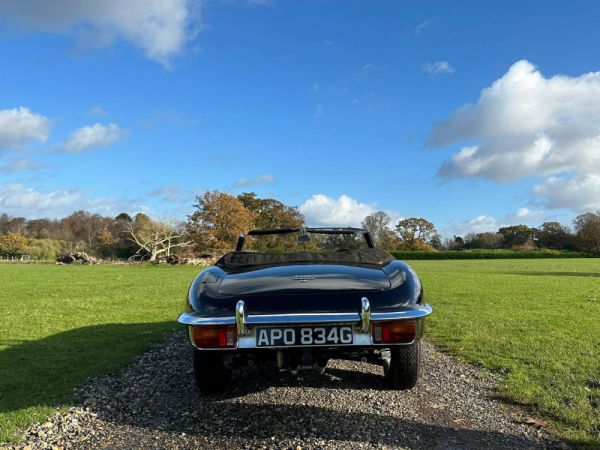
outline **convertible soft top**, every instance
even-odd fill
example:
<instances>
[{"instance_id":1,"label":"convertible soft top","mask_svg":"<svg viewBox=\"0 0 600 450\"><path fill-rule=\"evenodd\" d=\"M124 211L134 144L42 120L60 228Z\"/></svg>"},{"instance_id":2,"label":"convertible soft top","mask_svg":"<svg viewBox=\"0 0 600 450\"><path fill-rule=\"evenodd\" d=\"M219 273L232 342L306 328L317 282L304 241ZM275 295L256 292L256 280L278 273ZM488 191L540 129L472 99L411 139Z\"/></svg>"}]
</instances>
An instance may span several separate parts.
<instances>
[{"instance_id":1,"label":"convertible soft top","mask_svg":"<svg viewBox=\"0 0 600 450\"><path fill-rule=\"evenodd\" d=\"M382 249L368 248L370 249L349 250L345 250L333 252L319 253L302 252L273 254L269 253L243 252L231 252L226 254L214 264L227 272L233 272L243 270L250 270L253 268L290 265L295 264L345 264L350 265L383 267L395 259L392 255Z\"/></svg>"}]
</instances>

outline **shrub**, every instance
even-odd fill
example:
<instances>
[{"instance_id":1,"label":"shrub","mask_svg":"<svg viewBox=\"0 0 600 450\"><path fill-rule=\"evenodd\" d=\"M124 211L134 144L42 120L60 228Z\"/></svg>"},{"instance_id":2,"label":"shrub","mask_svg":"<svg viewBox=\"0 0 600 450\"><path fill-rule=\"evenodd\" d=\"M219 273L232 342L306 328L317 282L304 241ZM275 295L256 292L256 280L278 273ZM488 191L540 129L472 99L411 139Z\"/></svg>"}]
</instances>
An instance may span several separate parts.
<instances>
[{"instance_id":1,"label":"shrub","mask_svg":"<svg viewBox=\"0 0 600 450\"><path fill-rule=\"evenodd\" d=\"M31 255L32 259L50 260L54 260L57 256L70 250L70 245L66 241L49 239L29 239L28 244L23 251L23 253Z\"/></svg>"}]
</instances>

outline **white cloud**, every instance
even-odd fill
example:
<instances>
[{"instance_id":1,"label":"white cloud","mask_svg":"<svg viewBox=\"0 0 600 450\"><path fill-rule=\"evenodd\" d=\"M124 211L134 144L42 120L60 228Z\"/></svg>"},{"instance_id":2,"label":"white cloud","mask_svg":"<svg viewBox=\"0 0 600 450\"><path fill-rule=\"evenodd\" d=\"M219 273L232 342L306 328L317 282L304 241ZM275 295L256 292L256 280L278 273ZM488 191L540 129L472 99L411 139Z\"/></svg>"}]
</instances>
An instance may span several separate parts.
<instances>
[{"instance_id":1,"label":"white cloud","mask_svg":"<svg viewBox=\"0 0 600 450\"><path fill-rule=\"evenodd\" d=\"M88 197L82 189L64 188L48 191L41 190L14 183L0 185L0 210L11 215L29 218L52 217L63 217L77 210L82 209L90 212L113 216L124 211L132 213L143 212L155 217L160 216L157 212L135 199L104 197Z\"/></svg>"},{"instance_id":2,"label":"white cloud","mask_svg":"<svg viewBox=\"0 0 600 450\"><path fill-rule=\"evenodd\" d=\"M553 209L566 208L579 212L594 210L600 210L600 175L594 174L585 174L568 179L561 177L550 177L534 187L533 190L534 195L541 197L548 207Z\"/></svg>"},{"instance_id":3,"label":"white cloud","mask_svg":"<svg viewBox=\"0 0 600 450\"><path fill-rule=\"evenodd\" d=\"M448 230L444 230L443 235L465 235L471 233L475 233L495 231L501 226L497 218L493 216L484 214L468 219L450 227Z\"/></svg>"},{"instance_id":4,"label":"white cloud","mask_svg":"<svg viewBox=\"0 0 600 450\"><path fill-rule=\"evenodd\" d=\"M434 19L427 19L417 24L414 29L415 34L419 35L420 33L434 21Z\"/></svg>"},{"instance_id":5,"label":"white cloud","mask_svg":"<svg viewBox=\"0 0 600 450\"><path fill-rule=\"evenodd\" d=\"M80 128L71 133L62 147L64 151L76 153L92 149L106 147L119 141L124 136L124 132L120 129L118 125L113 123L105 125L96 122L96 124Z\"/></svg>"},{"instance_id":6,"label":"white cloud","mask_svg":"<svg viewBox=\"0 0 600 450\"><path fill-rule=\"evenodd\" d=\"M494 216L486 214L482 214L450 226L442 231L442 235L447 236L458 235L463 236L470 233L495 232L501 227L520 224L525 224L533 226L544 220L546 216L546 212L542 210L531 210L526 207L521 207L514 212L498 218Z\"/></svg>"},{"instance_id":7,"label":"white cloud","mask_svg":"<svg viewBox=\"0 0 600 450\"><path fill-rule=\"evenodd\" d=\"M315 194L304 202L299 208L304 215L307 223L312 226L359 226L364 218L376 210L372 205L361 203L354 199L346 195L342 195L336 199L327 196L322 194Z\"/></svg>"},{"instance_id":8,"label":"white cloud","mask_svg":"<svg viewBox=\"0 0 600 450\"><path fill-rule=\"evenodd\" d=\"M199 11L192 9L193 3L189 0L112 0L92 1L70 0L20 0L16 2L0 2L0 19L21 28L51 32L83 34L86 41L92 40L95 45L107 45L117 38L125 39L143 50L146 56L167 66L172 57L182 52L186 42L194 38L200 28Z\"/></svg>"},{"instance_id":9,"label":"white cloud","mask_svg":"<svg viewBox=\"0 0 600 450\"><path fill-rule=\"evenodd\" d=\"M7 163L0 165L0 172L7 173L14 173L28 171L34 171L41 170L47 166L34 162L27 158L19 158L7 162Z\"/></svg>"},{"instance_id":10,"label":"white cloud","mask_svg":"<svg viewBox=\"0 0 600 450\"><path fill-rule=\"evenodd\" d=\"M271 184L275 183L276 179L273 175L269 174L264 174L252 179L245 178L241 178L236 181L233 185L234 188L239 188L251 186L255 186L263 184Z\"/></svg>"},{"instance_id":11,"label":"white cloud","mask_svg":"<svg viewBox=\"0 0 600 450\"><path fill-rule=\"evenodd\" d=\"M27 142L34 141L44 142L47 140L51 125L51 121L46 117L42 115L34 113L29 109L24 107L19 108L0 110L0 151L8 149L22 148Z\"/></svg>"},{"instance_id":12,"label":"white cloud","mask_svg":"<svg viewBox=\"0 0 600 450\"><path fill-rule=\"evenodd\" d=\"M427 63L422 67L425 71L433 75L442 74L453 74L455 70L448 61L438 61L433 63Z\"/></svg>"},{"instance_id":13,"label":"white cloud","mask_svg":"<svg viewBox=\"0 0 600 450\"><path fill-rule=\"evenodd\" d=\"M370 73L379 70L379 66L374 63L366 63L361 69L362 72L365 73Z\"/></svg>"},{"instance_id":14,"label":"white cloud","mask_svg":"<svg viewBox=\"0 0 600 450\"><path fill-rule=\"evenodd\" d=\"M483 90L476 104L467 104L460 108L447 119L433 127L429 140L430 146L439 147L462 141L476 142L462 148L439 170L442 177L458 176L483 177L496 181L505 182L531 175L548 175L570 170L585 173L598 173L600 169L600 72L588 73L577 77L557 76L546 78L528 61L522 60L514 64L505 75Z\"/></svg>"},{"instance_id":15,"label":"white cloud","mask_svg":"<svg viewBox=\"0 0 600 450\"><path fill-rule=\"evenodd\" d=\"M62 189L44 193L34 189L26 187L20 184L7 184L0 187L0 208L8 213L31 216L40 216L50 212L64 212L74 207L82 198L81 191L73 189Z\"/></svg>"},{"instance_id":16,"label":"white cloud","mask_svg":"<svg viewBox=\"0 0 600 450\"><path fill-rule=\"evenodd\" d=\"M172 203L176 203L191 202L194 196L194 192L190 190L185 190L175 184L169 184L160 187L149 192L148 196L157 198L164 202Z\"/></svg>"}]
</instances>

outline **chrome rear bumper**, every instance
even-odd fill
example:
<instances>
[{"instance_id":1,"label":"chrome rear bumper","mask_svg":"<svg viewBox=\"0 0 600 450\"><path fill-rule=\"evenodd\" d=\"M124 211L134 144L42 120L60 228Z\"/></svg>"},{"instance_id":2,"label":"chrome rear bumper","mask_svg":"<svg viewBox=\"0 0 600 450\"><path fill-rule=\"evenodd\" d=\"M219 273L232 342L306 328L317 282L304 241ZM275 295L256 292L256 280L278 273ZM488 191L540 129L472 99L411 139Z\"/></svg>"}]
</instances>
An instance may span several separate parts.
<instances>
[{"instance_id":1,"label":"chrome rear bumper","mask_svg":"<svg viewBox=\"0 0 600 450\"><path fill-rule=\"evenodd\" d=\"M353 325L354 333L354 340L351 346L373 345L371 334L371 322L406 319L423 319L433 311L430 305L418 305L412 308L398 311L381 313L371 312L368 299L361 298L361 313L313 313L291 314L252 315L247 313L243 300L238 301L234 315L221 317L203 317L193 313L182 313L177 321L186 326L237 325L237 348L256 348L256 337L254 332L255 326L262 326L316 324L348 324Z\"/></svg>"},{"instance_id":2,"label":"chrome rear bumper","mask_svg":"<svg viewBox=\"0 0 600 450\"><path fill-rule=\"evenodd\" d=\"M285 324L341 323L357 323L361 322L361 313L306 313L304 314L283 314L261 315L244 315L243 323L247 326ZM418 319L423 318L431 314L432 310L431 305L420 305L412 309L382 313L370 312L370 321L379 321L405 319ZM236 324L236 316L210 317L203 317L193 313L183 313L178 317L178 322L184 325L232 325Z\"/></svg>"}]
</instances>

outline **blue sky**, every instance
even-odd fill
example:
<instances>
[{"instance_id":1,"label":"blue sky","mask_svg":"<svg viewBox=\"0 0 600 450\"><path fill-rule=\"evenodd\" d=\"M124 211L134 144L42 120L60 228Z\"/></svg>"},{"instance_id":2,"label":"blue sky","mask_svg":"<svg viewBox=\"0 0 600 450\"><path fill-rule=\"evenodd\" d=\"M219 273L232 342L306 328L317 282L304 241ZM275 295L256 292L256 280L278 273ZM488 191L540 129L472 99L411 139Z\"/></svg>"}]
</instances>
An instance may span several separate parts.
<instances>
[{"instance_id":1,"label":"blue sky","mask_svg":"<svg viewBox=\"0 0 600 450\"><path fill-rule=\"evenodd\" d=\"M443 233L492 230L509 223L537 224L554 218L568 225L575 214L600 208L600 78L600 35L596 31L600 7L593 2L368 1L108 0L97 5L75 0L16 0L0 6L0 212L31 217L58 217L80 208L105 214L144 211L156 217L184 217L191 210L194 194L218 188L235 194L250 190L300 207L313 225L355 225L367 212L382 209L394 217L421 216L433 221Z\"/></svg>"}]
</instances>

